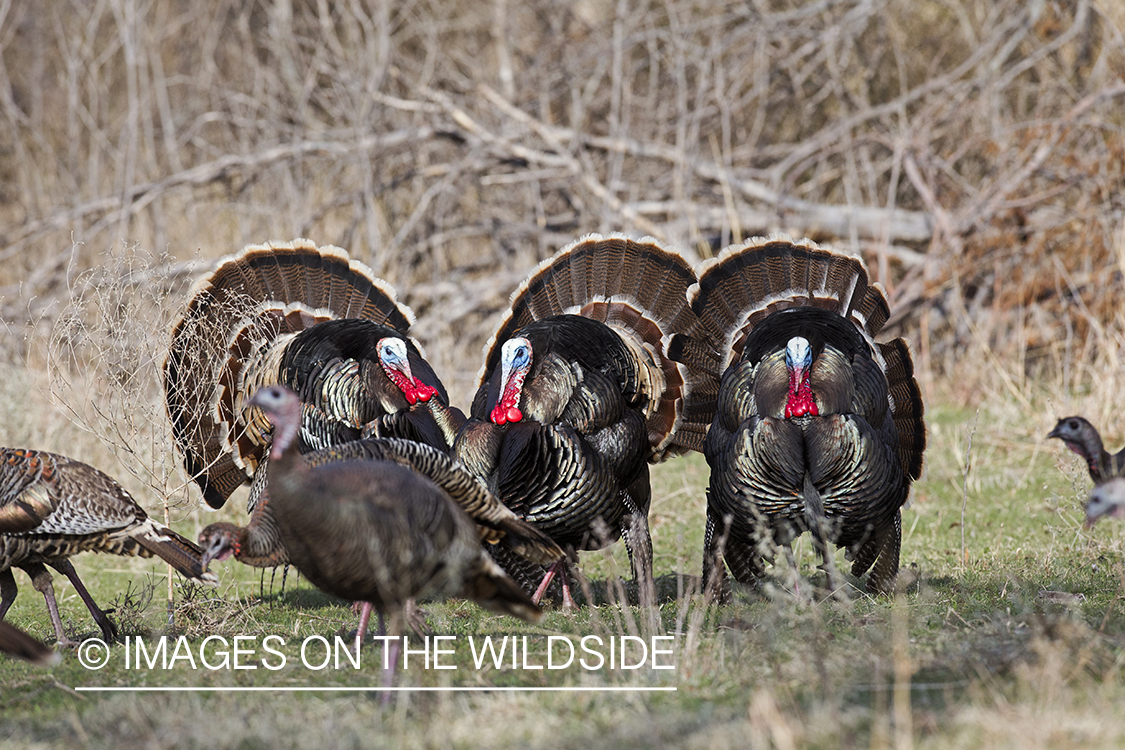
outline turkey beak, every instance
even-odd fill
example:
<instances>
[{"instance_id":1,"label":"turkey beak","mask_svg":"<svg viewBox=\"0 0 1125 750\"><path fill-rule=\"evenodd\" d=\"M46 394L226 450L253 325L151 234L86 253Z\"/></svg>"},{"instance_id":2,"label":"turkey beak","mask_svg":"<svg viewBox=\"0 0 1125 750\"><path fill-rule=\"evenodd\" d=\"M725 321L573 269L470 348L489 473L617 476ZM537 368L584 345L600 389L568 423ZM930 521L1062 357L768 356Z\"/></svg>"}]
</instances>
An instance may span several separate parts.
<instances>
[{"instance_id":1,"label":"turkey beak","mask_svg":"<svg viewBox=\"0 0 1125 750\"><path fill-rule=\"evenodd\" d=\"M425 383L415 380L412 373L405 344L399 339L388 338L380 340L377 344L380 362L387 376L401 392L411 406L420 401L428 401L436 391Z\"/></svg>"},{"instance_id":2,"label":"turkey beak","mask_svg":"<svg viewBox=\"0 0 1125 750\"><path fill-rule=\"evenodd\" d=\"M201 567L204 572L208 571L208 566L211 561L215 559L219 559L226 547L225 541L221 535L214 535L209 540L201 539L201 546L205 543L201 560Z\"/></svg>"},{"instance_id":3,"label":"turkey beak","mask_svg":"<svg viewBox=\"0 0 1125 750\"><path fill-rule=\"evenodd\" d=\"M500 387L498 399L491 413L491 422L500 425L510 422L520 422L524 416L519 408L520 396L524 381L530 369L530 343L525 339L510 339L504 346L501 364Z\"/></svg>"}]
</instances>

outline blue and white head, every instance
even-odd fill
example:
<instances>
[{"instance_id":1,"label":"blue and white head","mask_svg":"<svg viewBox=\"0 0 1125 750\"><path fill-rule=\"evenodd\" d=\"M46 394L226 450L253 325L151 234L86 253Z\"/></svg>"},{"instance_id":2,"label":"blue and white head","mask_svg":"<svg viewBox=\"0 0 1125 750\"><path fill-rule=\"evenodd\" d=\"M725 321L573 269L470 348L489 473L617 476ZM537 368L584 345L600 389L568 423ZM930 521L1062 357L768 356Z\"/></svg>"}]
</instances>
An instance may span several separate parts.
<instances>
[{"instance_id":1,"label":"blue and white head","mask_svg":"<svg viewBox=\"0 0 1125 750\"><path fill-rule=\"evenodd\" d=\"M490 416L491 422L500 425L510 422L520 422L524 416L519 407L523 383L531 367L532 357L532 347L530 341L523 337L515 337L505 342L501 351L501 371L499 396Z\"/></svg>"},{"instance_id":2,"label":"blue and white head","mask_svg":"<svg viewBox=\"0 0 1125 750\"><path fill-rule=\"evenodd\" d=\"M784 413L785 418L813 416L820 415L814 394L811 388L810 371L812 364L812 354L810 342L802 336L795 336L790 339L786 347L786 364L789 376L789 390Z\"/></svg>"},{"instance_id":3,"label":"blue and white head","mask_svg":"<svg viewBox=\"0 0 1125 750\"><path fill-rule=\"evenodd\" d=\"M806 371L812 365L812 355L811 346L808 340L801 336L794 336L789 341L786 348L786 365L792 371Z\"/></svg>"}]
</instances>

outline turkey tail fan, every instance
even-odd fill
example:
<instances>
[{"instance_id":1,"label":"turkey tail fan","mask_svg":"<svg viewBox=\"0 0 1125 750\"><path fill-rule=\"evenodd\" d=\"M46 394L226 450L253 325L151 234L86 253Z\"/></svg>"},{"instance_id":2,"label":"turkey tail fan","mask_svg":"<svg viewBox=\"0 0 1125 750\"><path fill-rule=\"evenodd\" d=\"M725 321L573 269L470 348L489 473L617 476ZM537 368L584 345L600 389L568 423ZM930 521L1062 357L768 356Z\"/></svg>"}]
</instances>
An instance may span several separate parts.
<instances>
[{"instance_id":1,"label":"turkey tail fan","mask_svg":"<svg viewBox=\"0 0 1125 750\"><path fill-rule=\"evenodd\" d=\"M892 400L892 414L899 441L899 455L902 461L904 474L915 480L920 477L926 440L922 394L914 374L913 364L908 343L902 338L877 345L885 362L889 394Z\"/></svg>"},{"instance_id":2,"label":"turkey tail fan","mask_svg":"<svg viewBox=\"0 0 1125 750\"><path fill-rule=\"evenodd\" d=\"M409 309L396 301L393 289L338 247L318 247L309 240L299 239L290 242L248 246L237 254L220 260L215 270L195 284L184 313L173 328L165 370L166 400L175 440L184 457L185 468L199 485L209 506L218 508L253 473L268 439L269 424L263 419L247 424L242 400L255 386L275 381L282 343L300 331L324 321L342 318L362 318L406 334L415 317Z\"/></svg>"},{"instance_id":3,"label":"turkey tail fan","mask_svg":"<svg viewBox=\"0 0 1125 750\"><path fill-rule=\"evenodd\" d=\"M14 657L42 666L48 666L56 663L61 660L57 652L18 628L5 622L0 621L0 651Z\"/></svg>"},{"instance_id":4,"label":"turkey tail fan","mask_svg":"<svg viewBox=\"0 0 1125 750\"><path fill-rule=\"evenodd\" d=\"M807 239L796 241L784 235L774 235L768 238L754 238L741 245L726 248L716 257L700 265L698 284L688 293L693 311L715 339L718 350L728 354L723 367L739 359L746 334L759 322L772 313L794 307L815 307L835 312L852 320L870 337L875 336L889 317L889 307L880 285L869 284L866 268L861 259L828 250Z\"/></svg>"},{"instance_id":5,"label":"turkey tail fan","mask_svg":"<svg viewBox=\"0 0 1125 750\"><path fill-rule=\"evenodd\" d=\"M635 240L619 235L604 236L593 234L579 239L540 264L512 295L509 313L485 348L484 365L477 379L480 383L497 367L502 344L520 329L533 322L560 315L573 314L601 322L620 335L638 362L637 383L629 384L647 399L646 420L654 461L691 449L700 450L711 417L706 404L718 392L718 357L704 355L709 348L692 342L707 340L687 300L687 290L697 282L692 266L680 255L651 237ZM682 358L679 362L668 354L674 337L683 337L675 350Z\"/></svg>"}]
</instances>

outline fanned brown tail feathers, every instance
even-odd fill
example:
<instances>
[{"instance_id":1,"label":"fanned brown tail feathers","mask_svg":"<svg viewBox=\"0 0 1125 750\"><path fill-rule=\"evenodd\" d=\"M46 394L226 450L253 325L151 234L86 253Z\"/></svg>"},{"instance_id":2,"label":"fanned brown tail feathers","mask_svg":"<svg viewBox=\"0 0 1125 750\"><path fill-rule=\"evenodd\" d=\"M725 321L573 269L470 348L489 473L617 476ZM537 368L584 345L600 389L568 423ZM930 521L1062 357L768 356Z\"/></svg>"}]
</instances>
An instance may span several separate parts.
<instances>
[{"instance_id":1,"label":"fanned brown tail feathers","mask_svg":"<svg viewBox=\"0 0 1125 750\"><path fill-rule=\"evenodd\" d=\"M877 345L885 362L889 394L893 402L892 414L899 438L899 454L902 459L904 473L913 480L920 478L926 439L924 420L924 406L919 385L914 377L913 363L908 343L902 338Z\"/></svg>"},{"instance_id":2,"label":"fanned brown tail feathers","mask_svg":"<svg viewBox=\"0 0 1125 750\"><path fill-rule=\"evenodd\" d=\"M186 469L199 485L209 506L221 507L232 492L251 476L268 442L269 425L262 417L248 424L243 401L259 386L275 382L285 343L298 332L330 319L359 318L405 333L414 320L411 310L397 302L392 288L374 276L371 270L334 246L318 247L308 240L300 239L290 242L248 246L241 253L222 259L214 271L196 283L184 314L174 327L165 368L166 398L175 441L183 454Z\"/></svg>"},{"instance_id":3,"label":"fanned brown tail feathers","mask_svg":"<svg viewBox=\"0 0 1125 750\"><path fill-rule=\"evenodd\" d=\"M637 361L636 382L625 385L648 398L646 419L653 461L688 450L701 450L710 416L710 407L718 390L717 359L708 353L696 316L687 302L687 290L697 281L690 263L652 238L634 240L619 236L587 235L542 263L513 294L508 315L485 348L485 363L479 377L481 381L496 368L502 345L519 329L532 322L563 314L575 314L604 323L621 336ZM678 360L669 355L674 337Z\"/></svg>"},{"instance_id":4,"label":"fanned brown tail feathers","mask_svg":"<svg viewBox=\"0 0 1125 750\"><path fill-rule=\"evenodd\" d=\"M726 249L717 257L704 262L700 268L698 285L689 292L692 309L717 339L719 350L729 355L723 367L741 355L741 345L750 329L768 315L788 308L807 306L829 310L851 319L869 336L875 336L889 317L889 307L880 284L868 284L866 269L861 259L821 248L809 240L794 241L784 236L757 238Z\"/></svg>"}]
</instances>

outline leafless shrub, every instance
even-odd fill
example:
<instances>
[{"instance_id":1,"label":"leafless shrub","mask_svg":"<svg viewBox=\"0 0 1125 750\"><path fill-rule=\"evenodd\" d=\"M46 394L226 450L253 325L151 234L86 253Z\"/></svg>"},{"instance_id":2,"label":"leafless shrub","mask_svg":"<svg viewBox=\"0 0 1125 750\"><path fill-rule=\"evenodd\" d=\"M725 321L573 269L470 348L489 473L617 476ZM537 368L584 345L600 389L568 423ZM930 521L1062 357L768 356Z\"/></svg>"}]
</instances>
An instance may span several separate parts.
<instances>
[{"instance_id":1,"label":"leafless shrub","mask_svg":"<svg viewBox=\"0 0 1125 750\"><path fill-rule=\"evenodd\" d=\"M162 368L174 305L167 300L172 289L162 271L168 260L132 248L119 258L111 258L78 275L69 288L69 301L55 319L45 351L49 395L75 427L101 441L139 481L166 500L182 490L184 481L169 443L163 391Z\"/></svg>"},{"instance_id":2,"label":"leafless shrub","mask_svg":"<svg viewBox=\"0 0 1125 750\"><path fill-rule=\"evenodd\" d=\"M1107 2L1064 0L1025 4L1016 0L844 0L725 3L669 2L498 3L483 9L442 0L399 6L385 1L222 3L209 15L168 0L143 5L112 0L92 5L16 2L2 6L0 82L0 186L0 292L5 320L33 319L64 292L66 273L99 263L98 250L122 238L184 258L199 249L209 259L264 239L308 236L344 247L395 284L420 315L422 337L439 344L454 395L467 401L480 347L507 292L536 261L587 230L653 233L704 257L728 242L778 229L831 242L866 255L896 304L893 323L917 339L924 374L1003 370L1012 389L1045 374L1067 389L1082 388L1116 370L1121 341L1123 214L1122 19ZM957 376L956 396L970 401L991 388L996 378Z\"/></svg>"}]
</instances>

